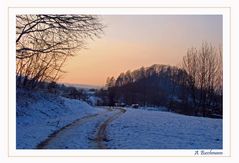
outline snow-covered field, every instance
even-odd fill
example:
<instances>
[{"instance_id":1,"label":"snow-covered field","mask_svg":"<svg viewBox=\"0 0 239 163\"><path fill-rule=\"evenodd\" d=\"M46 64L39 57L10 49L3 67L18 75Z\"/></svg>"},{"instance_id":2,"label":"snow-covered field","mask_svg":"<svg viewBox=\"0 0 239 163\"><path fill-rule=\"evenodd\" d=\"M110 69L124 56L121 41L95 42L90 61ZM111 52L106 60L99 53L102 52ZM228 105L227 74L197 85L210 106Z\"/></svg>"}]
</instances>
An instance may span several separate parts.
<instances>
[{"instance_id":1,"label":"snow-covered field","mask_svg":"<svg viewBox=\"0 0 239 163\"><path fill-rule=\"evenodd\" d=\"M119 109L93 107L82 101L65 98L49 94L37 92L29 92L21 90L17 90L17 120L16 124L17 132L17 149L34 149L38 144L47 139L49 135L67 125L79 119L78 121L60 133L45 147L50 148L90 149L102 147L113 149L222 149L222 119L215 119L199 117L188 116L167 112L167 108L147 108L135 109L129 108ZM97 134L102 135L106 134L106 139L97 142ZM103 132L106 126L106 132L100 134L100 126ZM88 115L98 115L84 119Z\"/></svg>"},{"instance_id":2,"label":"snow-covered field","mask_svg":"<svg viewBox=\"0 0 239 163\"><path fill-rule=\"evenodd\" d=\"M112 148L123 149L222 149L222 119L215 119L182 115L163 111L150 111L146 109L145 110L133 109L128 108L125 114L120 117L114 121L112 123L108 129L109 133L109 139L112 140L108 142L107 146Z\"/></svg>"},{"instance_id":3,"label":"snow-covered field","mask_svg":"<svg viewBox=\"0 0 239 163\"><path fill-rule=\"evenodd\" d=\"M69 124L75 120L87 115L92 115L104 111L103 109L92 107L86 103L82 101L71 99L66 98L44 93L34 92L29 92L21 90L17 90L17 105L16 109L17 113L16 130L16 136L17 149L31 149L35 148L39 143L47 138L50 134L68 124Z\"/></svg>"},{"instance_id":4,"label":"snow-covered field","mask_svg":"<svg viewBox=\"0 0 239 163\"><path fill-rule=\"evenodd\" d=\"M105 148L104 144L104 141L101 142L97 136L100 127L102 122L104 122L109 118L115 113L117 113L117 111L107 111L102 113L97 116L92 116L94 117L87 118L75 125L73 125L64 131L63 131L59 134L55 138L48 142L49 143L43 147L46 149L94 149Z\"/></svg>"}]
</instances>

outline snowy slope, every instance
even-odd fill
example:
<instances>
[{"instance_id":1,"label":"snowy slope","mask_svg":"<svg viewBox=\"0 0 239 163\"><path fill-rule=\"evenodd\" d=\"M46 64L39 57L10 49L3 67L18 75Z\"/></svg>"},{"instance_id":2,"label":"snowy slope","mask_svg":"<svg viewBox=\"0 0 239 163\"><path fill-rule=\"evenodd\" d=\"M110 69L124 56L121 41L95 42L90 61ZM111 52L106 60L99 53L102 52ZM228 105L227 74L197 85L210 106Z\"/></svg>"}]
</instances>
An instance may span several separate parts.
<instances>
[{"instance_id":1,"label":"snowy slope","mask_svg":"<svg viewBox=\"0 0 239 163\"><path fill-rule=\"evenodd\" d=\"M128 108L125 114L120 117L111 123L108 129L109 139L112 140L107 143L108 147L119 149L222 149L222 119L214 119L199 117L187 116L174 113L167 112L161 111L154 111L134 109L130 109Z\"/></svg>"},{"instance_id":2,"label":"snowy slope","mask_svg":"<svg viewBox=\"0 0 239 163\"><path fill-rule=\"evenodd\" d=\"M17 149L34 149L38 144L47 139L49 135L67 125L79 119L81 120L88 116L94 116L86 121L84 120L72 125L54 138L46 148L61 149L59 148L82 149L88 149L101 148L99 144L96 140L96 136L100 128L113 116L117 114L120 110L116 108L104 108L93 107L82 101L64 98L59 96L38 92L30 92L21 90L17 90L17 139ZM99 142L107 148L114 149L222 149L222 119L215 119L182 115L174 113L166 112L167 108L142 108L138 109L124 108L122 113L107 124L106 129L106 140Z\"/></svg>"},{"instance_id":3,"label":"snowy slope","mask_svg":"<svg viewBox=\"0 0 239 163\"><path fill-rule=\"evenodd\" d=\"M72 125L68 128L59 133L55 138L51 140L42 148L49 149L100 149L101 147L101 143L105 143L98 140L100 138L96 135L98 135L100 126L101 126L102 122L104 122L113 115L119 111L115 110L113 111L107 111L92 117L88 118L85 119L74 125Z\"/></svg>"},{"instance_id":4,"label":"snowy slope","mask_svg":"<svg viewBox=\"0 0 239 163\"><path fill-rule=\"evenodd\" d=\"M17 138L16 136L17 149L31 149L36 147L39 143L47 138L50 134L75 120L87 115L90 115L104 111L103 109L97 108L92 107L86 103L82 101L64 98L58 96L45 93L35 92L29 92L25 90L17 90L17 108L16 106L17 113L16 132Z\"/></svg>"}]
</instances>

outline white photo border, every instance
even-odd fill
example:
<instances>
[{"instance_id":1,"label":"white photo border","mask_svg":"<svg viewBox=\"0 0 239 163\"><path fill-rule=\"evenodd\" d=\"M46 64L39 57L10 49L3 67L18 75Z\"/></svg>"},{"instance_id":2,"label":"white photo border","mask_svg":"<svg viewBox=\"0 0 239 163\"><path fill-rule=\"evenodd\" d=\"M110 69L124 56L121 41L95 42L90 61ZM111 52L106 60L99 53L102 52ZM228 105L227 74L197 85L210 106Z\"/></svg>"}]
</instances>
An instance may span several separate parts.
<instances>
[{"instance_id":1,"label":"white photo border","mask_svg":"<svg viewBox=\"0 0 239 163\"><path fill-rule=\"evenodd\" d=\"M22 150L16 149L16 72L16 44L15 40L16 36L16 14L43 14L41 13L49 14L82 14L105 15L222 15L223 17L223 150L213 150L213 152L221 152L224 154L218 155L206 155L207 157L231 157L231 105L230 100L231 88L230 84L231 72L230 67L231 63L231 43L230 41L231 37L230 32L231 28L230 7L178 7L149 7L145 8L141 7L92 7L86 8L88 7L50 7L46 8L36 7L8 7L8 53L9 76L8 109L8 156L11 157L63 157L195 157L195 152L204 150L204 149L181 150L113 150L48 150L38 150L34 149L30 150ZM205 150L208 152L211 150ZM204 155L198 155L204 157Z\"/></svg>"}]
</instances>

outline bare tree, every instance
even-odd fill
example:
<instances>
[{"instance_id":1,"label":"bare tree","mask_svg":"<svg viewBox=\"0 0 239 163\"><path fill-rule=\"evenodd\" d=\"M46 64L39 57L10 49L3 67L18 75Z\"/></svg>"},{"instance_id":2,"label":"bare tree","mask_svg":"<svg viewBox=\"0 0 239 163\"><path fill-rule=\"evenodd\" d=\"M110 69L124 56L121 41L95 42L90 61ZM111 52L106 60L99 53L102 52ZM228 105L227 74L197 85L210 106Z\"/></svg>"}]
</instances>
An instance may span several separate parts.
<instances>
[{"instance_id":1,"label":"bare tree","mask_svg":"<svg viewBox=\"0 0 239 163\"><path fill-rule=\"evenodd\" d=\"M194 105L196 105L196 84L197 80L198 62L197 63L198 58L197 54L197 50L196 48L195 48L188 49L187 54L187 55L183 57L183 67L185 71L189 74L190 78L187 78L186 81L188 85L190 88L191 95L193 102Z\"/></svg>"},{"instance_id":2,"label":"bare tree","mask_svg":"<svg viewBox=\"0 0 239 163\"><path fill-rule=\"evenodd\" d=\"M217 75L216 74L215 88L218 94L221 95L222 95L223 91L223 62L222 49L220 46L218 49L218 56L216 61L217 63L216 73Z\"/></svg>"},{"instance_id":3,"label":"bare tree","mask_svg":"<svg viewBox=\"0 0 239 163\"><path fill-rule=\"evenodd\" d=\"M46 81L56 81L59 77L59 72L62 72L61 68L69 56L74 56L75 53L85 47L86 39L88 38L92 39L95 37L99 37L104 27L100 22L100 18L96 16L90 15L41 15L16 15L16 47L17 69L17 74L19 78L18 83L22 83L24 81L31 80L31 85L34 86L37 82Z\"/></svg>"},{"instance_id":4,"label":"bare tree","mask_svg":"<svg viewBox=\"0 0 239 163\"><path fill-rule=\"evenodd\" d=\"M191 96L194 104L205 117L207 113L209 108L212 108L215 102L214 98L218 95L222 96L222 93L220 93L222 89L222 54L220 49L217 51L215 47L214 47L210 44L206 42L203 42L202 45L198 51L196 48L192 48L188 50L187 54L183 59L183 68L188 74L190 78L187 80L187 84L189 87L191 91Z\"/></svg>"}]
</instances>

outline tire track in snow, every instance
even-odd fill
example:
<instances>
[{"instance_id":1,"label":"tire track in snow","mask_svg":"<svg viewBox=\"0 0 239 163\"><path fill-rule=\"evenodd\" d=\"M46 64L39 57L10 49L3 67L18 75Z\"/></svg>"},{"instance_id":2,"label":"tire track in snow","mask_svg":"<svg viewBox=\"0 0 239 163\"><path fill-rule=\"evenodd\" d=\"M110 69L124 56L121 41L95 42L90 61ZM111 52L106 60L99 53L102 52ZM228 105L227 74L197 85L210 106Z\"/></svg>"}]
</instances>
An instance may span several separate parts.
<instances>
[{"instance_id":1,"label":"tire track in snow","mask_svg":"<svg viewBox=\"0 0 239 163\"><path fill-rule=\"evenodd\" d=\"M47 149L47 147L51 142L53 140L57 137L62 133L67 131L69 129L75 126L81 125L85 123L102 114L105 114L103 113L99 114L94 114L85 116L76 120L71 123L66 125L58 130L57 130L48 136L48 138L44 140L40 143L38 144L36 148L39 149Z\"/></svg>"},{"instance_id":2,"label":"tire track in snow","mask_svg":"<svg viewBox=\"0 0 239 163\"><path fill-rule=\"evenodd\" d=\"M97 146L100 149L107 149L107 146L105 144L106 141L108 141L107 137L107 133L106 131L107 127L111 122L117 118L122 114L126 112L126 110L122 108L118 108L119 112L116 113L108 118L99 126L96 137L95 142L96 140Z\"/></svg>"}]
</instances>

